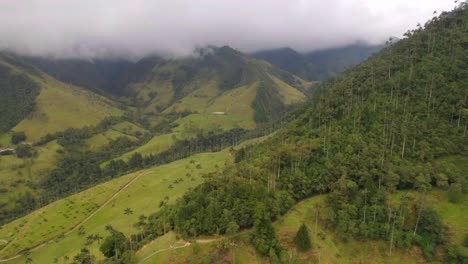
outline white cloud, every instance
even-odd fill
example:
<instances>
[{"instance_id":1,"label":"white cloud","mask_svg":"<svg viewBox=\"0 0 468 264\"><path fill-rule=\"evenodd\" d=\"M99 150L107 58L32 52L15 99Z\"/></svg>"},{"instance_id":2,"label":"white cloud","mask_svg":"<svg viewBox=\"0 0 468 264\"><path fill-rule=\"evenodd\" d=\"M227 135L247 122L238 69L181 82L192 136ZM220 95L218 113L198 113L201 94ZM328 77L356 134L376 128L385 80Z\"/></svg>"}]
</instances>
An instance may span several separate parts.
<instances>
[{"instance_id":1,"label":"white cloud","mask_svg":"<svg viewBox=\"0 0 468 264\"><path fill-rule=\"evenodd\" d=\"M246 51L287 46L304 51L348 44L360 40L372 42L380 42L392 35L400 36L402 32L430 18L434 9L447 10L455 5L448 0L250 0L127 0L85 0L75 1L53 0L0 0L0 49L13 49L24 53L45 55L49 54L59 56L103 56L111 54L133 54L139 56L155 52L170 52L178 54L189 54L195 45L228 45Z\"/></svg>"}]
</instances>

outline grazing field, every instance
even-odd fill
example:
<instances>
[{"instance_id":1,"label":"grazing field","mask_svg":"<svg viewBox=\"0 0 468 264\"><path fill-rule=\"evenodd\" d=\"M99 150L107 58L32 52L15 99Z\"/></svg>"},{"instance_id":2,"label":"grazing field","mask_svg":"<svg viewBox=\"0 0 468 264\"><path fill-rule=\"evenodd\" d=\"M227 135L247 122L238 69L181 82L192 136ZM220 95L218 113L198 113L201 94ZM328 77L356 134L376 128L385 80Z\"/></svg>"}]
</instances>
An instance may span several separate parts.
<instances>
[{"instance_id":1,"label":"grazing field","mask_svg":"<svg viewBox=\"0 0 468 264\"><path fill-rule=\"evenodd\" d=\"M289 85L280 79L274 76L270 75L269 76L274 82L277 86L280 94L285 104L288 105L296 103L301 103L306 101L307 97L301 92L295 88Z\"/></svg>"},{"instance_id":2,"label":"grazing field","mask_svg":"<svg viewBox=\"0 0 468 264\"><path fill-rule=\"evenodd\" d=\"M119 123L111 127L112 130L120 132L120 133L135 137L148 132L146 129L142 128L137 125L127 121L126 121Z\"/></svg>"},{"instance_id":3,"label":"grazing field","mask_svg":"<svg viewBox=\"0 0 468 264\"><path fill-rule=\"evenodd\" d=\"M176 135L173 133L169 133L171 134L166 134L154 136L150 141L143 145L137 148L118 157L114 158L114 160L121 159L125 161L128 161L134 153L138 153L145 156L151 154L155 155L160 153L171 148L175 141L173 135ZM101 165L105 165L109 162L106 162Z\"/></svg>"},{"instance_id":4,"label":"grazing field","mask_svg":"<svg viewBox=\"0 0 468 264\"><path fill-rule=\"evenodd\" d=\"M106 117L121 115L122 111L115 107L111 101L103 97L79 88L67 85L49 78L41 81L41 91L36 100L36 110L32 113L30 117L25 119L12 130L17 131L24 131L28 137L28 141L34 142L47 134L65 130L70 127L80 128L89 125L95 125Z\"/></svg>"},{"instance_id":5,"label":"grazing field","mask_svg":"<svg viewBox=\"0 0 468 264\"><path fill-rule=\"evenodd\" d=\"M2 189L0 193L0 204L4 203L8 206L12 206L17 197L27 191L34 193L34 190L28 187L37 183L54 167L59 156L58 152L62 147L55 142L57 141L53 141L40 147L34 148L37 152L37 156L33 158L27 158L25 159L19 158L15 155L5 156L0 156L0 185ZM14 193L9 191L14 189Z\"/></svg>"},{"instance_id":6,"label":"grazing field","mask_svg":"<svg viewBox=\"0 0 468 264\"><path fill-rule=\"evenodd\" d=\"M130 174L97 186L63 200L57 202L4 226L0 231L0 239L6 240L10 243L0 251L0 256L4 258L14 256L25 249L34 247L42 242L54 238L51 242L36 250L31 250L31 258L38 263L49 263L55 258L62 259L74 256L84 245L87 235L98 234L102 237L106 236L105 226L110 225L128 235L137 231L133 225L141 214L147 215L158 210L160 201L173 202L190 188L195 187L203 181L202 175L222 168L226 162L231 162L230 153L226 150L221 152L200 154L165 165L144 170ZM98 243L89 246L92 252L101 259L102 256L98 249ZM24 263L24 256L11 260L11 263ZM80 229L84 230L85 235L80 235ZM129 208L131 213L124 214ZM53 215L59 218L54 220Z\"/></svg>"},{"instance_id":7,"label":"grazing field","mask_svg":"<svg viewBox=\"0 0 468 264\"><path fill-rule=\"evenodd\" d=\"M5 146L10 146L11 144L11 134L13 133L5 133L0 135L0 147Z\"/></svg>"},{"instance_id":8,"label":"grazing field","mask_svg":"<svg viewBox=\"0 0 468 264\"><path fill-rule=\"evenodd\" d=\"M109 144L111 140L115 140L120 137L126 137L133 141L133 140L137 140L134 136L130 136L121 132L110 129L106 131L98 134L93 135L92 137L86 140L86 144L87 148L88 149L92 151L98 151Z\"/></svg>"}]
</instances>

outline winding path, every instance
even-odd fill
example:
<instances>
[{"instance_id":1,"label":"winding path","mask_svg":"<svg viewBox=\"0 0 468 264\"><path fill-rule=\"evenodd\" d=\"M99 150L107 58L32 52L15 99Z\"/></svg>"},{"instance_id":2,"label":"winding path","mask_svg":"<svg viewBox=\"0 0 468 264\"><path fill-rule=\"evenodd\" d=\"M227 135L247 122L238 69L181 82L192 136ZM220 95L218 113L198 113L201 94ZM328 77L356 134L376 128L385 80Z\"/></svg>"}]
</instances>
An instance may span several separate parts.
<instances>
[{"instance_id":1,"label":"winding path","mask_svg":"<svg viewBox=\"0 0 468 264\"><path fill-rule=\"evenodd\" d=\"M176 242L168 248L158 250L154 252L142 260L137 263L144 263L145 261L162 252L174 250L187 247L191 245L193 243L186 241L180 241ZM213 239L205 239L195 240L195 242L201 244L205 244L215 242L220 240L223 238L215 238ZM184 243L183 245L179 246L173 246L178 243Z\"/></svg>"},{"instance_id":2,"label":"winding path","mask_svg":"<svg viewBox=\"0 0 468 264\"><path fill-rule=\"evenodd\" d=\"M112 196L107 200L97 209L91 214L76 225L71 229L63 234L64 236L68 235L76 230L81 226L87 222L95 215L99 212L109 204L120 194L126 189L130 186L142 176L145 172L146 171L141 171L143 172L138 173L134 178L127 183L121 188ZM54 241L56 237L53 237L30 249L29 251L32 252L37 250ZM7 258L3 259L0 259L0 263L10 261L19 258L24 255L20 254ZM4 240L0 240L0 242L5 242L9 244L14 241L9 242Z\"/></svg>"}]
</instances>

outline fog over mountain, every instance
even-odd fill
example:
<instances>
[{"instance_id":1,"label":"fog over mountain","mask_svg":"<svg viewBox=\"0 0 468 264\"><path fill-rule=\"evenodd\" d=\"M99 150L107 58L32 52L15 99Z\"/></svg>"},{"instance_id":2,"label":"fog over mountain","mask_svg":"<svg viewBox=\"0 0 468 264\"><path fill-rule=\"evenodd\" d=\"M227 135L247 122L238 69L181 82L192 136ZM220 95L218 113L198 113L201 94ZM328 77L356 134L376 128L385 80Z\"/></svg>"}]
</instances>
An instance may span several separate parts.
<instances>
[{"instance_id":1,"label":"fog over mountain","mask_svg":"<svg viewBox=\"0 0 468 264\"><path fill-rule=\"evenodd\" d=\"M59 57L140 57L153 53L183 55L190 54L194 47L208 45L229 45L245 52L289 46L302 52L326 48L342 46L358 41L365 41L371 43L380 43L390 36L400 36L408 28L413 28L419 22L423 22L433 16L433 11L451 10L454 6L453 1L445 0L332 0L328 1L316 0L257 0L253 1L227 0L201 0L197 1L181 0L164 1L138 0L131 1L117 0L89 0L73 1L51 0L1 0L0 5L0 49L13 51L29 55L47 55Z\"/></svg>"}]
</instances>

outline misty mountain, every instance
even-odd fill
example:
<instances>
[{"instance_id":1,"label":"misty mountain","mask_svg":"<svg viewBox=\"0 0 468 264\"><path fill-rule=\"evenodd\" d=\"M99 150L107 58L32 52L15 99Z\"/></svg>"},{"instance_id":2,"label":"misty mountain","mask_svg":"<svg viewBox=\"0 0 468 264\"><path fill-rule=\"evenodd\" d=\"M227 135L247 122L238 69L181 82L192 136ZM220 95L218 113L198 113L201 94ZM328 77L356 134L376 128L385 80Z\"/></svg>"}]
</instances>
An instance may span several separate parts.
<instances>
[{"instance_id":1,"label":"misty mountain","mask_svg":"<svg viewBox=\"0 0 468 264\"><path fill-rule=\"evenodd\" d=\"M58 80L74 85L87 88L94 91L100 92L104 92L116 95L121 95L122 82L125 80L125 74L134 66L133 62L123 59L95 59L91 60L83 59L55 59L43 57L22 57L23 60Z\"/></svg>"},{"instance_id":2,"label":"misty mountain","mask_svg":"<svg viewBox=\"0 0 468 264\"><path fill-rule=\"evenodd\" d=\"M284 48L262 51L252 54L253 57L267 61L302 78L310 80L323 80L336 75L344 71L349 68L358 64L383 48L383 45L370 45L362 43L357 43L338 48L333 48L306 53L300 53L290 48Z\"/></svg>"},{"instance_id":3,"label":"misty mountain","mask_svg":"<svg viewBox=\"0 0 468 264\"><path fill-rule=\"evenodd\" d=\"M194 56L181 59L156 59L150 60L145 58L134 65L142 69L128 74L129 81L125 89L126 94L134 100L134 104L142 107L146 114L180 112L195 112L199 113L211 109L215 111L224 111L230 109L231 114L237 112L239 116L243 115L239 111L244 105L246 109L254 108L256 122L264 122L279 117L287 105L299 101L304 101L309 90L310 84L294 75L262 61L253 58L227 46L218 48L212 47L196 50ZM235 96L245 95L244 101L236 102ZM223 99L230 105L223 105Z\"/></svg>"}]
</instances>

